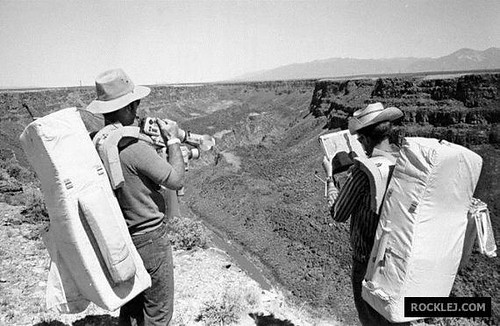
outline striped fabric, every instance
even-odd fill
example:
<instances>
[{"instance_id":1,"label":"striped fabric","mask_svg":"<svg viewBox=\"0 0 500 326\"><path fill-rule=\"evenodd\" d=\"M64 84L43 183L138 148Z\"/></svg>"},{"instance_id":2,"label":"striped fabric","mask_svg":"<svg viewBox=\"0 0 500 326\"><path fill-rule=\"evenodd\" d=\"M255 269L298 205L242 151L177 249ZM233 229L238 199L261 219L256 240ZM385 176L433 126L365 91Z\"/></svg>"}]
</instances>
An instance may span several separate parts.
<instances>
[{"instance_id":1,"label":"striped fabric","mask_svg":"<svg viewBox=\"0 0 500 326\"><path fill-rule=\"evenodd\" d=\"M338 222L345 222L351 216L350 233L350 239L354 258L365 263L370 255L374 240L375 234L379 219L379 215L375 214L370 208L370 188L368 176L358 168L354 167L351 175L342 188L334 204L330 207L330 212L333 219Z\"/></svg>"}]
</instances>

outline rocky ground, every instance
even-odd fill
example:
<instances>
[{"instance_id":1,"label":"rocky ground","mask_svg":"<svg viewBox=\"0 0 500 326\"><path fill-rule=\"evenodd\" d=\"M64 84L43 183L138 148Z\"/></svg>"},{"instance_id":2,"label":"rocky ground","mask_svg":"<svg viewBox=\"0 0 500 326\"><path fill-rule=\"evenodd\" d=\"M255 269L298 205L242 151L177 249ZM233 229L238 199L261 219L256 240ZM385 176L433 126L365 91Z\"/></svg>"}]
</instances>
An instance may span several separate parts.
<instances>
[{"instance_id":1,"label":"rocky ground","mask_svg":"<svg viewBox=\"0 0 500 326\"><path fill-rule=\"evenodd\" d=\"M233 316L234 324L227 321L223 324L255 325L255 320L250 317L250 313L266 316L273 314L276 319L283 321L288 320L296 325L341 325L331 318L318 318L318 313L311 310L305 305L289 300L282 291L274 287L269 290L263 290L259 284L247 275L246 271L240 268L227 253L212 245L205 249L183 250L174 250L175 280L175 310L172 325L220 325L215 318L210 319L209 307L222 307L211 314L218 317ZM78 314L61 314L45 308L45 290L50 258L39 236L39 231L44 226L26 223L22 213L23 206L13 206L0 202L0 325L21 325L54 326L71 325L78 326L117 325L117 311L110 312L91 304L87 310Z\"/></svg>"}]
</instances>

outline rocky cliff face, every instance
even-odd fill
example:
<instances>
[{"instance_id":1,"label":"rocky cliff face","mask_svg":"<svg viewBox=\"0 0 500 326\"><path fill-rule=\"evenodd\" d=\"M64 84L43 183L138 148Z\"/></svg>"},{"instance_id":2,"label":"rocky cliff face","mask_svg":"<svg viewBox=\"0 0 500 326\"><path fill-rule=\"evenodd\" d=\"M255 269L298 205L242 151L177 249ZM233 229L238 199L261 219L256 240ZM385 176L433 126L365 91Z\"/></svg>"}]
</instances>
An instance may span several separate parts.
<instances>
[{"instance_id":1,"label":"rocky cliff face","mask_svg":"<svg viewBox=\"0 0 500 326\"><path fill-rule=\"evenodd\" d=\"M347 117L356 110L365 107L368 103L381 102L387 106L395 106L401 109L405 114L398 131L398 135L434 137L444 139L467 146L489 143L500 143L500 74L487 74L483 75L467 75L453 78L431 79L412 77L351 80L338 81L330 80L322 80L317 82L310 108L315 117L324 116L329 118L328 128L345 128L347 123Z\"/></svg>"}]
</instances>

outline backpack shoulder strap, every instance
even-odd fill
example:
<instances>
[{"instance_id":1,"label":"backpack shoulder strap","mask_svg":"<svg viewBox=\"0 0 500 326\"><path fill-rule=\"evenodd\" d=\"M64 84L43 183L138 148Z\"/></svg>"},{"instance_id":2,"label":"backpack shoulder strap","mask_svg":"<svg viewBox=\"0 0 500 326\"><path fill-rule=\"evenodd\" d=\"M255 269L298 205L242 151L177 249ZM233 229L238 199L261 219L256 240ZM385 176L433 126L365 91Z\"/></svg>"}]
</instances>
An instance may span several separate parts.
<instances>
[{"instance_id":1,"label":"backpack shoulder strap","mask_svg":"<svg viewBox=\"0 0 500 326\"><path fill-rule=\"evenodd\" d=\"M370 206L373 212L379 214L383 201L394 164L387 158L383 156L375 156L377 157L366 158L356 157L355 162L359 167L368 177L370 185L370 191L371 201Z\"/></svg>"},{"instance_id":2,"label":"backpack shoulder strap","mask_svg":"<svg viewBox=\"0 0 500 326\"><path fill-rule=\"evenodd\" d=\"M118 123L116 124L107 125L96 134L93 140L94 144L101 159L108 175L111 185L114 190L120 188L124 182L123 173L120 162L119 155L119 145L128 139L132 138L148 142L149 144L154 144L151 138L141 133L139 127L133 126L123 126Z\"/></svg>"}]
</instances>

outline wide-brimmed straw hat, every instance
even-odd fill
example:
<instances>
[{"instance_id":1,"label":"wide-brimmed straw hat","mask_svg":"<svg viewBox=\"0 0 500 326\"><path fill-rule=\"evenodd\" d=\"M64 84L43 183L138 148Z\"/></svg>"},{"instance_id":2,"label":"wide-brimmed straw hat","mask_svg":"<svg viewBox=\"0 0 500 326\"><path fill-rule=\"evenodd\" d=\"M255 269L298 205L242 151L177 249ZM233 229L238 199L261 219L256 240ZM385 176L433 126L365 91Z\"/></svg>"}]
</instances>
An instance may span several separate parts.
<instances>
[{"instance_id":1,"label":"wide-brimmed straw hat","mask_svg":"<svg viewBox=\"0 0 500 326\"><path fill-rule=\"evenodd\" d=\"M399 109L395 107L389 107L385 108L381 103L377 102L369 105L365 108L360 110L355 111L352 117L348 121L348 128L351 134L355 134L359 130L364 128L381 122L388 121L393 121L403 116L403 112Z\"/></svg>"},{"instance_id":2,"label":"wide-brimmed straw hat","mask_svg":"<svg viewBox=\"0 0 500 326\"><path fill-rule=\"evenodd\" d=\"M97 76L95 82L96 86L97 98L87 106L87 110L93 113L103 114L112 112L120 109L126 106L132 102L146 96L151 92L150 88L143 86L135 86L131 80L122 69L113 69L104 72Z\"/></svg>"}]
</instances>

